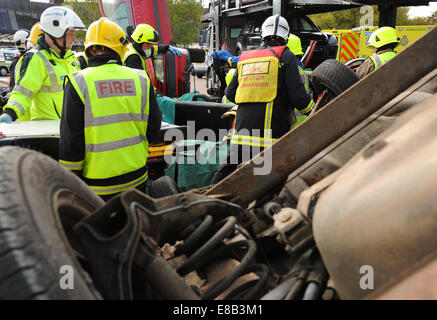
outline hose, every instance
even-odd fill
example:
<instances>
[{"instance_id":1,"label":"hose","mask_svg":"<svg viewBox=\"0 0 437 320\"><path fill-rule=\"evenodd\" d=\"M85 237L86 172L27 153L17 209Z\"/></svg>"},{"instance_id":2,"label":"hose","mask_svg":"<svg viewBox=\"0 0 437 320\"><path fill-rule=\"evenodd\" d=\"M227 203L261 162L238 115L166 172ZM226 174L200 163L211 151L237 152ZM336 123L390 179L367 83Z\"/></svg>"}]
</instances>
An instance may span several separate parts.
<instances>
[{"instance_id":1,"label":"hose","mask_svg":"<svg viewBox=\"0 0 437 320\"><path fill-rule=\"evenodd\" d=\"M212 216L208 215L206 217L201 223L198 228L194 230L194 232L185 239L183 244L176 249L174 254L177 256L185 253L190 251L200 240L202 240L205 235L208 231L213 222Z\"/></svg>"},{"instance_id":2,"label":"hose","mask_svg":"<svg viewBox=\"0 0 437 320\"><path fill-rule=\"evenodd\" d=\"M146 272L148 282L149 282L162 299L177 300L199 300L200 298L184 281L181 277L179 277L172 267L168 263L166 260L161 257L156 257L148 266Z\"/></svg>"},{"instance_id":3,"label":"hose","mask_svg":"<svg viewBox=\"0 0 437 320\"><path fill-rule=\"evenodd\" d=\"M285 300L291 300L296 299L296 298L300 292L305 283L307 275L308 275L308 269L305 269L301 271L297 279L290 288L287 294L284 299Z\"/></svg>"},{"instance_id":4,"label":"hose","mask_svg":"<svg viewBox=\"0 0 437 320\"><path fill-rule=\"evenodd\" d=\"M282 300L296 280L297 278L297 272L293 272L288 279L284 281L278 286L266 294L260 299L263 300Z\"/></svg>"},{"instance_id":5,"label":"hose","mask_svg":"<svg viewBox=\"0 0 437 320\"><path fill-rule=\"evenodd\" d=\"M231 216L224 219L216 224L222 227L202 246L186 261L178 268L178 272L182 277L194 270L197 263L201 260L204 255L215 248L232 232L234 224L236 223L236 217Z\"/></svg>"},{"instance_id":6,"label":"hose","mask_svg":"<svg viewBox=\"0 0 437 320\"><path fill-rule=\"evenodd\" d=\"M195 229L184 241L183 245L179 246L175 251L175 257L184 254L190 257L176 270L180 276L184 276L193 271L198 270L219 259L225 257L234 257L241 262L231 272L208 289L201 297L203 299L211 299L215 298L233 285L236 280L242 276L249 273L256 272L260 278L235 289L229 294L227 298L238 297L238 299L251 299L260 295L265 288L269 275L269 269L264 264L253 264L256 253L256 243L252 240L244 228L236 224L237 220L234 216L230 216L214 224L212 216L207 215ZM224 244L223 240L235 231L241 233L246 239L228 244ZM203 244L204 239L209 239ZM240 253L241 249L245 250Z\"/></svg>"},{"instance_id":7,"label":"hose","mask_svg":"<svg viewBox=\"0 0 437 320\"><path fill-rule=\"evenodd\" d=\"M240 277L253 261L256 251L256 245L254 241L250 240L242 240L228 245L229 248L238 248L242 246L248 248L246 253L239 265L227 276L223 279L219 281L210 288L202 295L202 299L212 299L218 296L222 292L231 286L234 281L239 277Z\"/></svg>"},{"instance_id":8,"label":"hose","mask_svg":"<svg viewBox=\"0 0 437 320\"><path fill-rule=\"evenodd\" d=\"M318 284L314 282L310 282L305 291L303 298L303 300L317 300L320 296L320 288Z\"/></svg>"},{"instance_id":9,"label":"hose","mask_svg":"<svg viewBox=\"0 0 437 320\"><path fill-rule=\"evenodd\" d=\"M269 273L269 269L263 264L254 264L249 266L242 275L248 274L252 272L256 272L260 273L260 279L258 279L247 282L231 291L224 299L225 300L237 299L240 300L249 300L257 298L261 291L265 286L268 279Z\"/></svg>"}]
</instances>

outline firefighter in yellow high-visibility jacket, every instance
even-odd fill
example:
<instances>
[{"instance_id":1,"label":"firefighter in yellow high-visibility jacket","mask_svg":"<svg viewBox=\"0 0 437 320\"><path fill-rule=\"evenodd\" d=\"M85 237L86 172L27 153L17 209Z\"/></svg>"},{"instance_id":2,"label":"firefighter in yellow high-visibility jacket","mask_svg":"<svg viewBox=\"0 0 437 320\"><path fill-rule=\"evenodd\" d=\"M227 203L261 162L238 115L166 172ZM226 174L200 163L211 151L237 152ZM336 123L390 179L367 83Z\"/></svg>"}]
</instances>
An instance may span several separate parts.
<instances>
[{"instance_id":1,"label":"firefighter in yellow high-visibility jacket","mask_svg":"<svg viewBox=\"0 0 437 320\"><path fill-rule=\"evenodd\" d=\"M76 173L99 195L106 200L121 192L130 188L135 188L145 191L148 174L147 161L149 144L159 135L162 115L156 100L153 86L145 71L122 66L122 58L126 51L126 36L121 27L106 18L102 18L90 25L87 32L85 43L85 53L88 58L88 67L67 76L60 130L60 141L59 162L66 168Z\"/></svg>"},{"instance_id":2,"label":"firefighter in yellow high-visibility jacket","mask_svg":"<svg viewBox=\"0 0 437 320\"><path fill-rule=\"evenodd\" d=\"M39 28L45 35L38 38L38 46L25 53L19 66L19 76L7 103L4 108L4 114L0 116L0 122L10 123L15 120L24 117L30 112L30 120L54 120L59 119L62 112L63 88L63 82L66 75L79 69L74 54L70 49L76 38L75 29L85 29L84 24L74 11L64 6L54 6L46 9L42 14Z\"/></svg>"},{"instance_id":3,"label":"firefighter in yellow high-visibility jacket","mask_svg":"<svg viewBox=\"0 0 437 320\"><path fill-rule=\"evenodd\" d=\"M396 29L389 27L382 27L373 32L369 38L367 45L369 48L373 48L374 52L373 56L369 56L357 70L356 72L359 77L362 78L376 70L383 65L396 56L395 48L399 46L400 43L396 33Z\"/></svg>"}]
</instances>

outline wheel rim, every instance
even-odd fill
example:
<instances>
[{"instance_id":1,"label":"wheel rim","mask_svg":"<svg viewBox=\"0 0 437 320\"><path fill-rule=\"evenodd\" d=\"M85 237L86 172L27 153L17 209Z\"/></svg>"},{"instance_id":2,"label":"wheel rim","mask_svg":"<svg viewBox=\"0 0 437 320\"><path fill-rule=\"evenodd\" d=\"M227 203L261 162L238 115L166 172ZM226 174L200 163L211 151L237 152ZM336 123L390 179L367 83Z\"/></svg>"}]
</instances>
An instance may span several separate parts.
<instances>
[{"instance_id":1,"label":"wheel rim","mask_svg":"<svg viewBox=\"0 0 437 320\"><path fill-rule=\"evenodd\" d=\"M334 99L336 95L330 90L327 88L323 88L323 91L319 94L317 102L318 104L318 108L316 109L320 110L322 108L332 100Z\"/></svg>"}]
</instances>

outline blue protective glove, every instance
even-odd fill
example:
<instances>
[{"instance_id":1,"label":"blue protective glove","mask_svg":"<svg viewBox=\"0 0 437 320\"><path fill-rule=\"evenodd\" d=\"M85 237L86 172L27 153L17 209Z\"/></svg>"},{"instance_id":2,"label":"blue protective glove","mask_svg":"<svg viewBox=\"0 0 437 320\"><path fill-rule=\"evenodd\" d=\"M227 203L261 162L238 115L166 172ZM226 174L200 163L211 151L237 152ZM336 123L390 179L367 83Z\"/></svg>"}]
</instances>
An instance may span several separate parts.
<instances>
[{"instance_id":1,"label":"blue protective glove","mask_svg":"<svg viewBox=\"0 0 437 320\"><path fill-rule=\"evenodd\" d=\"M232 56L232 57L228 59L228 62L231 67L236 68L240 57L238 56Z\"/></svg>"},{"instance_id":2,"label":"blue protective glove","mask_svg":"<svg viewBox=\"0 0 437 320\"><path fill-rule=\"evenodd\" d=\"M234 57L226 50L218 50L220 51L213 52L211 55L213 59L213 62L217 62L220 60L227 62L228 62L228 59Z\"/></svg>"},{"instance_id":3,"label":"blue protective glove","mask_svg":"<svg viewBox=\"0 0 437 320\"><path fill-rule=\"evenodd\" d=\"M10 124L12 123L12 119L11 116L10 116L7 114L2 114L0 117L0 123L3 122L8 123L6 124Z\"/></svg>"},{"instance_id":4,"label":"blue protective glove","mask_svg":"<svg viewBox=\"0 0 437 320\"><path fill-rule=\"evenodd\" d=\"M174 54L180 56L178 57L182 56L182 52L176 48L170 45L169 44L168 50Z\"/></svg>"}]
</instances>

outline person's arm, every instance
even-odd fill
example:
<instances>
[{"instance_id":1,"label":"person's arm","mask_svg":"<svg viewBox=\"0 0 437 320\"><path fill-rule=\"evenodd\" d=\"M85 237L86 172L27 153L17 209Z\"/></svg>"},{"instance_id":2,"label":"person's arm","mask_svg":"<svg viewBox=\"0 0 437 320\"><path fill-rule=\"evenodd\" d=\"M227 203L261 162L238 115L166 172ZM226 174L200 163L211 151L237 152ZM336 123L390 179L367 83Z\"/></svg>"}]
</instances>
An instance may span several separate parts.
<instances>
[{"instance_id":1,"label":"person's arm","mask_svg":"<svg viewBox=\"0 0 437 320\"><path fill-rule=\"evenodd\" d=\"M39 91L47 75L47 71L43 61L32 52L28 52L23 56L23 60L19 72L19 78L13 90L10 94L8 102L4 107L4 112L12 117L12 120L19 118L30 111L33 95Z\"/></svg>"},{"instance_id":2,"label":"person's arm","mask_svg":"<svg viewBox=\"0 0 437 320\"><path fill-rule=\"evenodd\" d=\"M282 55L281 59L283 63L282 69L283 71L283 82L284 88L293 108L296 107L302 114L307 115L309 114L315 105L313 100L306 90L304 83L301 77L298 69L297 58L287 49L285 49Z\"/></svg>"},{"instance_id":3,"label":"person's arm","mask_svg":"<svg viewBox=\"0 0 437 320\"><path fill-rule=\"evenodd\" d=\"M64 90L64 97L60 128L59 161L62 166L80 176L82 172L85 155L84 117L84 104L71 83L67 78Z\"/></svg>"},{"instance_id":4,"label":"person's arm","mask_svg":"<svg viewBox=\"0 0 437 320\"><path fill-rule=\"evenodd\" d=\"M149 92L149 114L146 135L150 145L158 138L161 126L162 118L162 113L157 101L153 86L150 81Z\"/></svg>"},{"instance_id":5,"label":"person's arm","mask_svg":"<svg viewBox=\"0 0 437 320\"><path fill-rule=\"evenodd\" d=\"M160 44L156 46L157 48L156 52L154 49L153 54L154 52L153 56L154 55L161 53L164 53L169 49L169 45Z\"/></svg>"},{"instance_id":6,"label":"person's arm","mask_svg":"<svg viewBox=\"0 0 437 320\"><path fill-rule=\"evenodd\" d=\"M15 69L17 64L19 60L19 58L17 57L15 57L12 62L9 68L10 72L10 80L9 87L11 91L14 88L15 84Z\"/></svg>"},{"instance_id":7,"label":"person's arm","mask_svg":"<svg viewBox=\"0 0 437 320\"><path fill-rule=\"evenodd\" d=\"M367 58L360 66L356 71L357 76L361 79L375 70L375 66L373 62L370 58Z\"/></svg>"},{"instance_id":8,"label":"person's arm","mask_svg":"<svg viewBox=\"0 0 437 320\"><path fill-rule=\"evenodd\" d=\"M238 87L238 69L234 74L228 86L226 87L225 92L226 97L233 103L237 103L235 101L236 92Z\"/></svg>"},{"instance_id":9,"label":"person's arm","mask_svg":"<svg viewBox=\"0 0 437 320\"><path fill-rule=\"evenodd\" d=\"M169 50L171 52L176 55L181 56L182 56L182 52L178 49L170 45L166 45L160 44L158 45L153 47L152 50L152 56L154 56L160 53L164 53Z\"/></svg>"},{"instance_id":10,"label":"person's arm","mask_svg":"<svg viewBox=\"0 0 437 320\"><path fill-rule=\"evenodd\" d=\"M131 54L125 61L125 66L136 69L143 70L144 70L142 62L140 57L136 54Z\"/></svg>"}]
</instances>

